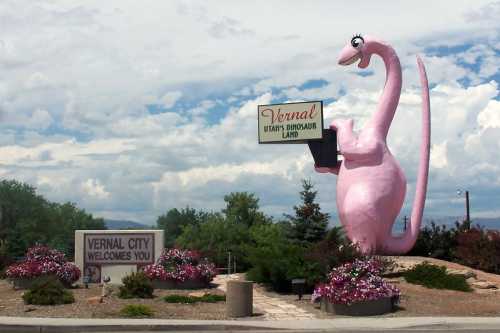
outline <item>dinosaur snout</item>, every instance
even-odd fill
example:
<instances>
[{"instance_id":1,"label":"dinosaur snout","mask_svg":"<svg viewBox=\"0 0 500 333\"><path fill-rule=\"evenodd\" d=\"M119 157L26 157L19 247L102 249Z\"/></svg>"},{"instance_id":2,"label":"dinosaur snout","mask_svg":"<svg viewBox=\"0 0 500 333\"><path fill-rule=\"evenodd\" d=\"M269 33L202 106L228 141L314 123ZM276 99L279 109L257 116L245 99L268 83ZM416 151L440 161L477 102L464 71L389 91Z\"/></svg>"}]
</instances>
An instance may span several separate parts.
<instances>
[{"instance_id":1,"label":"dinosaur snout","mask_svg":"<svg viewBox=\"0 0 500 333\"><path fill-rule=\"evenodd\" d=\"M362 55L361 51L349 45L347 45L347 46L343 48L341 52L338 60L338 64L341 65L345 66L353 64L353 63L362 58Z\"/></svg>"}]
</instances>

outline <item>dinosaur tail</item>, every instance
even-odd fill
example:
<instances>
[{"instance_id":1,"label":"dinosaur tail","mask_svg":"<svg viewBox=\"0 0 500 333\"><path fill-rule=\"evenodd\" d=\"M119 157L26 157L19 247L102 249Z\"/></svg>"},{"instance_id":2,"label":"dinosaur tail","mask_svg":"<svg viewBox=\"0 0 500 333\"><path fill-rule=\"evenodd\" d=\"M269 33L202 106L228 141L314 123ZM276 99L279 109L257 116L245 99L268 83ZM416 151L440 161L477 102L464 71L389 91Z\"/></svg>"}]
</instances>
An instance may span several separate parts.
<instances>
[{"instance_id":1,"label":"dinosaur tail","mask_svg":"<svg viewBox=\"0 0 500 333\"><path fill-rule=\"evenodd\" d=\"M416 187L416 191L411 214L410 226L403 235L398 237L390 236L384 245L384 252L388 254L403 254L411 250L415 243L420 229L425 202L427 186L429 166L430 144L430 104L428 82L424 64L418 55L417 60L422 92L422 141L420 151L420 159Z\"/></svg>"}]
</instances>

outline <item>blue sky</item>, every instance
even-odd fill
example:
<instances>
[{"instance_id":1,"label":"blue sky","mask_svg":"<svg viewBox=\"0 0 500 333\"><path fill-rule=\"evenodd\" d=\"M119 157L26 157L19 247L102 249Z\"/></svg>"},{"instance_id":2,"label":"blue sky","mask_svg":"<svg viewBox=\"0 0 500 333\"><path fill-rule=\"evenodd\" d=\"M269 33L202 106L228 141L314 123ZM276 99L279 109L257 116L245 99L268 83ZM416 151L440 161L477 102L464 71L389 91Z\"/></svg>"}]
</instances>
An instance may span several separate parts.
<instances>
[{"instance_id":1,"label":"blue sky","mask_svg":"<svg viewBox=\"0 0 500 333\"><path fill-rule=\"evenodd\" d=\"M427 68L431 89L432 125L432 151L426 215L463 215L464 198L455 195L458 188L470 190L473 216L500 216L500 68L500 2L480 1L403 2L397 1L363 2L341 1L194 1L1 1L0 5L0 177L21 180L36 186L41 194L57 202L71 201L100 217L134 220L153 225L157 216L174 207L191 207L216 211L223 207L223 195L233 191L255 192L265 213L280 217L297 203L301 178L310 178L316 185L320 205L336 219L335 176L314 173L312 159L305 145L257 145L257 104L309 100L324 100L326 124L337 118L353 118L359 130L374 110L386 77L382 62L375 58L367 70L336 65L339 52L355 33L369 34L388 41L397 51L403 66L403 92L389 136L389 147L401 164L409 182L403 214L411 210L420 142L420 97L415 55L420 53Z\"/></svg>"}]
</instances>

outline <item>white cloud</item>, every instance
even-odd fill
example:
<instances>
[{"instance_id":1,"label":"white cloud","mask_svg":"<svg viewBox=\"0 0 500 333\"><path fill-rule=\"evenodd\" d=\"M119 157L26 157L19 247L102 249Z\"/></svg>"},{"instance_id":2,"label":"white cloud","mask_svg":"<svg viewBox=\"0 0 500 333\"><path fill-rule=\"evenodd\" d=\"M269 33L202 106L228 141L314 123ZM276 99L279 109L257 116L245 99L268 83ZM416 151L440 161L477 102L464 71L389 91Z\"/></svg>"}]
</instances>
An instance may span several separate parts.
<instances>
[{"instance_id":1,"label":"white cloud","mask_svg":"<svg viewBox=\"0 0 500 333\"><path fill-rule=\"evenodd\" d=\"M99 180L95 179L87 179L86 181L82 183L82 187L83 189L89 196L98 198L99 199L105 199L109 198L110 194L111 193L107 192L102 184L100 184Z\"/></svg>"},{"instance_id":2,"label":"white cloud","mask_svg":"<svg viewBox=\"0 0 500 333\"><path fill-rule=\"evenodd\" d=\"M279 216L297 202L301 178L310 177L316 182L322 207L329 212L335 212L334 176L316 174L312 168L312 159L306 145L257 145L256 106L278 100L336 99L325 106L326 124L335 118L353 118L360 129L376 108L385 77L383 63L375 56L366 77L355 67L344 68L336 65L337 55L355 31L381 36L395 47L403 64L404 83L399 108L390 131L389 146L402 165L410 182L408 203L411 199L420 145L420 92L415 53L423 55L432 88L432 143L429 212L451 210L459 204L446 199L451 188L469 186L473 192L486 198L500 197L493 185L499 183L498 154L500 138L498 82L492 80L498 72L498 52L500 48L500 23L496 20L498 5L487 0L471 2L441 1L423 6L418 2L387 1L371 5L349 1L319 1L313 6L306 2L158 1L53 1L22 2L23 11L19 11L19 1L9 0L0 2L0 72L0 173L2 177L20 179L37 185L42 194L56 201L73 201L92 212L111 217L130 218L153 224L157 216L172 207L190 205L197 208L220 209L223 195L231 191L251 191L257 194L265 211ZM319 79L328 82L319 88L300 89L305 82ZM151 104L159 105L169 111L152 115L146 107ZM492 208L478 200L476 210L492 212ZM438 52L427 47L444 47L445 51ZM467 45L465 50L445 48Z\"/></svg>"},{"instance_id":3,"label":"white cloud","mask_svg":"<svg viewBox=\"0 0 500 333\"><path fill-rule=\"evenodd\" d=\"M160 100L160 101L165 108L168 109L173 107L176 103L182 96L182 92L178 91L174 91L172 92L168 92L161 97Z\"/></svg>"},{"instance_id":4,"label":"white cloud","mask_svg":"<svg viewBox=\"0 0 500 333\"><path fill-rule=\"evenodd\" d=\"M487 105L479 114L477 120L479 125L483 128L500 128L500 102L497 100L490 100Z\"/></svg>"},{"instance_id":5,"label":"white cloud","mask_svg":"<svg viewBox=\"0 0 500 333\"><path fill-rule=\"evenodd\" d=\"M47 110L38 109L33 112L33 113L31 117L27 123L25 124L27 128L38 129L42 129L42 130L46 129L52 124L53 120L52 116L50 114Z\"/></svg>"},{"instance_id":6,"label":"white cloud","mask_svg":"<svg viewBox=\"0 0 500 333\"><path fill-rule=\"evenodd\" d=\"M447 155L447 143L446 141L442 142L443 143L433 145L431 150L430 159L430 167L433 168L437 168L439 169L444 168L448 166Z\"/></svg>"}]
</instances>

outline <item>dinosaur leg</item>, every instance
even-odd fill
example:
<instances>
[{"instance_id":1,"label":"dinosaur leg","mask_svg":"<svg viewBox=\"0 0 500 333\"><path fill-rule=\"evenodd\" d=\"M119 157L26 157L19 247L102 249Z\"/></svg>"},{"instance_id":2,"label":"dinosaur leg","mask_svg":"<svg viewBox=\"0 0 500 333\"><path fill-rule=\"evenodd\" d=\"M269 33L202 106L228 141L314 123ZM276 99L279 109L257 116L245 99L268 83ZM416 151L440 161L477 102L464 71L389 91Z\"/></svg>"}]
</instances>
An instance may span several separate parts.
<instances>
[{"instance_id":1,"label":"dinosaur leg","mask_svg":"<svg viewBox=\"0 0 500 333\"><path fill-rule=\"evenodd\" d=\"M348 236L353 243L357 243L363 254L373 254L377 249L378 228L380 224L380 216L376 201L370 190L362 184L353 185L347 190L347 194L338 202L338 206L340 218L342 224L346 230Z\"/></svg>"}]
</instances>

